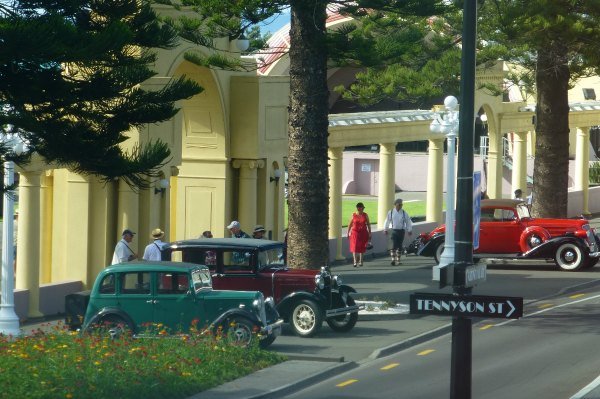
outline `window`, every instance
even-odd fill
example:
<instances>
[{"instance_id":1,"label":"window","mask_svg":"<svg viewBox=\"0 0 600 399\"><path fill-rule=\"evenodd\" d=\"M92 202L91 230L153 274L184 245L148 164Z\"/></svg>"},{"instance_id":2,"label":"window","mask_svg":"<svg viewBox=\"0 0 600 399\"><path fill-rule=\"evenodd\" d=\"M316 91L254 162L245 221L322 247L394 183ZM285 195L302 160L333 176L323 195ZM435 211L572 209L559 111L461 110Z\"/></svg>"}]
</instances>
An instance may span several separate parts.
<instances>
[{"instance_id":1,"label":"window","mask_svg":"<svg viewBox=\"0 0 600 399\"><path fill-rule=\"evenodd\" d=\"M596 100L596 98L595 89L591 88L585 88L581 89L583 90L584 99L587 100Z\"/></svg>"},{"instance_id":2,"label":"window","mask_svg":"<svg viewBox=\"0 0 600 399\"><path fill-rule=\"evenodd\" d=\"M115 278L114 274L110 274L105 276L102 280L100 284L99 291L99 293L104 294L115 294Z\"/></svg>"},{"instance_id":3,"label":"window","mask_svg":"<svg viewBox=\"0 0 600 399\"><path fill-rule=\"evenodd\" d=\"M158 294L185 294L188 290L190 285L189 280L187 273L175 273L163 272L158 274Z\"/></svg>"},{"instance_id":4,"label":"window","mask_svg":"<svg viewBox=\"0 0 600 399\"><path fill-rule=\"evenodd\" d=\"M260 251L258 254L258 268L260 269L266 267L284 267L283 252L283 247L278 247L276 248L269 249L265 251Z\"/></svg>"},{"instance_id":5,"label":"window","mask_svg":"<svg viewBox=\"0 0 600 399\"><path fill-rule=\"evenodd\" d=\"M121 273L121 293L126 294L150 294L150 272L130 272L128 273Z\"/></svg>"},{"instance_id":6,"label":"window","mask_svg":"<svg viewBox=\"0 0 600 399\"><path fill-rule=\"evenodd\" d=\"M504 209L495 209L494 212L494 221L496 222L507 221L511 221L517 218L515 216L514 210Z\"/></svg>"},{"instance_id":7,"label":"window","mask_svg":"<svg viewBox=\"0 0 600 399\"><path fill-rule=\"evenodd\" d=\"M223 264L225 272L248 272L252 270L251 263L251 253L248 251L223 251Z\"/></svg>"}]
</instances>

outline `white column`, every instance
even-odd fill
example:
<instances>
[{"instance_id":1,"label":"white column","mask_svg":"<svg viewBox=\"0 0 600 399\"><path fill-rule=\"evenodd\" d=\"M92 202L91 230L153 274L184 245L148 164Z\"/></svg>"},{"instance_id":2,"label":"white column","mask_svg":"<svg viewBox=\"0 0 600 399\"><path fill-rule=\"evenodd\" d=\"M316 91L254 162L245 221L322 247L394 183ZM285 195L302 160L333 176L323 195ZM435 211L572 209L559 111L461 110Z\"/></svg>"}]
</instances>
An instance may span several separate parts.
<instances>
[{"instance_id":1,"label":"white column","mask_svg":"<svg viewBox=\"0 0 600 399\"><path fill-rule=\"evenodd\" d=\"M328 148L329 166L328 172L329 174L329 238L336 239L336 260L343 260L345 259L342 253L342 199L343 147Z\"/></svg>"},{"instance_id":2,"label":"white column","mask_svg":"<svg viewBox=\"0 0 600 399\"><path fill-rule=\"evenodd\" d=\"M442 223L442 216L443 178L443 138L437 139L429 139L427 187L426 206L426 221L433 221L439 224Z\"/></svg>"},{"instance_id":3,"label":"white column","mask_svg":"<svg viewBox=\"0 0 600 399\"><path fill-rule=\"evenodd\" d=\"M527 191L526 186L527 188L527 163L526 156L527 132L515 132L513 135L513 157L512 184L512 190L511 197L516 189L521 189L525 196Z\"/></svg>"},{"instance_id":4,"label":"white column","mask_svg":"<svg viewBox=\"0 0 600 399\"><path fill-rule=\"evenodd\" d=\"M383 228L388 210L392 208L395 197L395 169L396 143L381 143L380 146L379 189L378 192L378 228L381 229Z\"/></svg>"},{"instance_id":5,"label":"white column","mask_svg":"<svg viewBox=\"0 0 600 399\"><path fill-rule=\"evenodd\" d=\"M258 191L257 186L258 178L256 169L264 167L264 161L260 160L247 160L237 159L233 161L233 167L240 170L239 177L238 215L238 219L241 225L242 229L248 233L253 228L257 221L257 195Z\"/></svg>"},{"instance_id":6,"label":"white column","mask_svg":"<svg viewBox=\"0 0 600 399\"><path fill-rule=\"evenodd\" d=\"M576 134L575 177L575 183L574 188L582 191L582 215L590 215L589 206L589 148L590 144L589 139L589 127L578 127Z\"/></svg>"},{"instance_id":7,"label":"white column","mask_svg":"<svg viewBox=\"0 0 600 399\"><path fill-rule=\"evenodd\" d=\"M0 333L6 335L11 335L15 336L20 334L19 318L16 314L14 304L14 271L13 267L14 257L14 244L13 240L14 228L14 201L11 193L6 192L3 197L3 218L2 263L1 290L0 319ZM4 163L4 182L5 186L14 184L14 164L11 160Z\"/></svg>"}]
</instances>

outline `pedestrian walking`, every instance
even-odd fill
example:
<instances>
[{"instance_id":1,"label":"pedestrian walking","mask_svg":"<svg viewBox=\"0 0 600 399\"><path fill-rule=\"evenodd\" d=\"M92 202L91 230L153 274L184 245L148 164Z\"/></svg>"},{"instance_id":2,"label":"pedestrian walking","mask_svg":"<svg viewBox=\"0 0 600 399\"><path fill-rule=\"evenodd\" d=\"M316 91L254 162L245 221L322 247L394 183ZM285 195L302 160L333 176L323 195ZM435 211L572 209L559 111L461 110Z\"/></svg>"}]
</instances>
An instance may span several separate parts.
<instances>
[{"instance_id":1,"label":"pedestrian walking","mask_svg":"<svg viewBox=\"0 0 600 399\"><path fill-rule=\"evenodd\" d=\"M412 220L406 211L402 209L403 203L403 199L396 199L394 203L394 208L388 212L384 226L384 232L387 236L389 230L391 230L391 235L392 247L390 251L391 259L392 257L391 265L399 265L401 264L400 260L404 238L406 232L410 237L412 234Z\"/></svg>"},{"instance_id":2,"label":"pedestrian walking","mask_svg":"<svg viewBox=\"0 0 600 399\"><path fill-rule=\"evenodd\" d=\"M353 213L348 225L349 246L353 256L353 267L363 267L363 256L366 251L367 244L371 238L371 231L369 218L367 213L364 212L365 205L359 201L356 205L357 212Z\"/></svg>"},{"instance_id":3,"label":"pedestrian walking","mask_svg":"<svg viewBox=\"0 0 600 399\"><path fill-rule=\"evenodd\" d=\"M162 260L162 249L165 244L162 240L164 236L164 232L159 228L155 228L151 233L151 238L154 241L145 247L143 258L144 260L153 261L158 261Z\"/></svg>"},{"instance_id":4,"label":"pedestrian walking","mask_svg":"<svg viewBox=\"0 0 600 399\"><path fill-rule=\"evenodd\" d=\"M126 262L131 261L137 258L137 254L133 251L129 245L132 241L135 234L137 234L129 229L125 229L122 233L122 237L120 241L116 244L112 260L112 264L117 264Z\"/></svg>"}]
</instances>

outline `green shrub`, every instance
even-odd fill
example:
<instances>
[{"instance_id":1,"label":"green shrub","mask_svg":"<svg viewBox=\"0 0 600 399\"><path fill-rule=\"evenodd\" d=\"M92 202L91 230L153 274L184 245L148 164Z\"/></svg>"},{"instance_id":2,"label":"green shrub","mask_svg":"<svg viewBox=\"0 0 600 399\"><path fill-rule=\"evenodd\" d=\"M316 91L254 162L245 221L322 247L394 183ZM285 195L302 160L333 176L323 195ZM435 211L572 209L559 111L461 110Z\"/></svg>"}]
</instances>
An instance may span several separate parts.
<instances>
[{"instance_id":1,"label":"green shrub","mask_svg":"<svg viewBox=\"0 0 600 399\"><path fill-rule=\"evenodd\" d=\"M594 161L596 162L591 162L589 168L589 183L592 184L600 184L600 161Z\"/></svg>"}]
</instances>

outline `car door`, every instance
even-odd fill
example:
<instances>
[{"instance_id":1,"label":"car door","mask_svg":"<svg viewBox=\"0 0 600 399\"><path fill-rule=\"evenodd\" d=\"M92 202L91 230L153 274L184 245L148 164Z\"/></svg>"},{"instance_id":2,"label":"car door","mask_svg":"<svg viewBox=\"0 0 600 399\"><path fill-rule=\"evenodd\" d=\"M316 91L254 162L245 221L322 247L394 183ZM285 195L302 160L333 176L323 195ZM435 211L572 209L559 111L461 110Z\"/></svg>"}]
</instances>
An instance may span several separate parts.
<instances>
[{"instance_id":1,"label":"car door","mask_svg":"<svg viewBox=\"0 0 600 399\"><path fill-rule=\"evenodd\" d=\"M476 253L497 254L515 254L520 252L519 242L519 238L523 228L521 223L514 209L496 207L498 208L485 208L481 210L480 233L480 242L479 247Z\"/></svg>"},{"instance_id":2,"label":"car door","mask_svg":"<svg viewBox=\"0 0 600 399\"><path fill-rule=\"evenodd\" d=\"M147 323L153 322L154 316L154 310L153 299L151 289L151 272L135 272L124 272L118 274L119 286L117 297L118 307L130 316L137 328Z\"/></svg>"},{"instance_id":3,"label":"car door","mask_svg":"<svg viewBox=\"0 0 600 399\"><path fill-rule=\"evenodd\" d=\"M201 319L201 309L196 302L194 291L190 284L190 278L188 273L184 272L175 272L164 271L155 273L153 302L154 306L154 324L161 323L170 328L172 332L187 332L193 319Z\"/></svg>"},{"instance_id":4,"label":"car door","mask_svg":"<svg viewBox=\"0 0 600 399\"><path fill-rule=\"evenodd\" d=\"M248 291L260 290L260 276L255 272L256 254L255 250L244 248L237 249L219 249L217 256L218 262L217 272L212 275L214 289L231 290L250 290Z\"/></svg>"}]
</instances>

